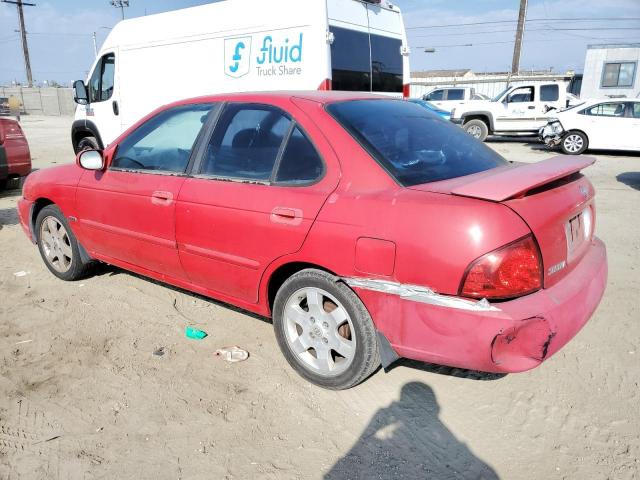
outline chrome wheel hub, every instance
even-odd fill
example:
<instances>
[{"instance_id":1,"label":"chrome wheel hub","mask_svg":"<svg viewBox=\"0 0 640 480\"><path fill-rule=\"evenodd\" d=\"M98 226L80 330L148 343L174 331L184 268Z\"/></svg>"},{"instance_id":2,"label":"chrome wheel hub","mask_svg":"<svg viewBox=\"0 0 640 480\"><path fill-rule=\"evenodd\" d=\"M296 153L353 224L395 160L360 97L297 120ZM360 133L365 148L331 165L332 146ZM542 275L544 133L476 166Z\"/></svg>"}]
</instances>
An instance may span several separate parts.
<instances>
[{"instance_id":1,"label":"chrome wheel hub","mask_svg":"<svg viewBox=\"0 0 640 480\"><path fill-rule=\"evenodd\" d=\"M583 147L584 143L582 138L578 135L573 134L567 136L564 141L564 146L566 150L573 153L579 151Z\"/></svg>"},{"instance_id":2,"label":"chrome wheel hub","mask_svg":"<svg viewBox=\"0 0 640 480\"><path fill-rule=\"evenodd\" d=\"M467 128L467 133L474 137L475 138L480 138L482 132L480 127L476 125L471 126Z\"/></svg>"},{"instance_id":3,"label":"chrome wheel hub","mask_svg":"<svg viewBox=\"0 0 640 480\"><path fill-rule=\"evenodd\" d=\"M284 326L286 339L290 349L304 365L315 373L325 376L337 376L346 370L351 364L355 355L356 343L352 321L346 310L334 297L324 290L313 287L309 287L298 290L290 296L285 305L284 312Z\"/></svg>"},{"instance_id":4,"label":"chrome wheel hub","mask_svg":"<svg viewBox=\"0 0 640 480\"><path fill-rule=\"evenodd\" d=\"M40 239L46 260L52 268L61 273L64 273L70 269L72 261L73 255L68 234L64 226L53 216L49 216L44 219L40 228Z\"/></svg>"}]
</instances>

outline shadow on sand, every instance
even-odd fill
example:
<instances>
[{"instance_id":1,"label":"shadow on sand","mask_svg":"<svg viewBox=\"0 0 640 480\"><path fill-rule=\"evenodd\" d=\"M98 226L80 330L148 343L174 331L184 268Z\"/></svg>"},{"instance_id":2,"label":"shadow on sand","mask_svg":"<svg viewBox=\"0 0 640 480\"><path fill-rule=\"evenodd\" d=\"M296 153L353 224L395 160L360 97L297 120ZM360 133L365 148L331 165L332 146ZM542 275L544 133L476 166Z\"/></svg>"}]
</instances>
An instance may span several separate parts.
<instances>
[{"instance_id":1,"label":"shadow on sand","mask_svg":"<svg viewBox=\"0 0 640 480\"><path fill-rule=\"evenodd\" d=\"M335 464L325 476L325 480L368 479L388 478L401 479L495 479L499 478L492 468L474 455L466 445L458 440L439 419L439 406L432 389L426 384L419 382L411 382L403 385L399 399L376 413L360 438L347 454Z\"/></svg>"}]
</instances>

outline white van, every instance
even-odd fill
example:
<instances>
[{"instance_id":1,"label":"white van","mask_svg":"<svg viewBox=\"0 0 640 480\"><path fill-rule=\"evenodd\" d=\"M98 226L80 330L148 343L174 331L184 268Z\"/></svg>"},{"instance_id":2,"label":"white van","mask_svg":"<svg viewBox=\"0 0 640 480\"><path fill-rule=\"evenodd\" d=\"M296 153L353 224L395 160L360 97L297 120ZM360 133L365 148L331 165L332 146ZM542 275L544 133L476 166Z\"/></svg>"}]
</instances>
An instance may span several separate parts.
<instances>
[{"instance_id":1,"label":"white van","mask_svg":"<svg viewBox=\"0 0 640 480\"><path fill-rule=\"evenodd\" d=\"M300 90L324 89L377 92L408 96L409 64L406 34L400 9L386 0L226 0L221 2L123 21L117 24L107 38L86 82L78 81L74 83L77 108L72 130L72 142L76 151L86 148L104 148L135 122L158 107L176 100L210 94L247 91Z\"/></svg>"}]
</instances>

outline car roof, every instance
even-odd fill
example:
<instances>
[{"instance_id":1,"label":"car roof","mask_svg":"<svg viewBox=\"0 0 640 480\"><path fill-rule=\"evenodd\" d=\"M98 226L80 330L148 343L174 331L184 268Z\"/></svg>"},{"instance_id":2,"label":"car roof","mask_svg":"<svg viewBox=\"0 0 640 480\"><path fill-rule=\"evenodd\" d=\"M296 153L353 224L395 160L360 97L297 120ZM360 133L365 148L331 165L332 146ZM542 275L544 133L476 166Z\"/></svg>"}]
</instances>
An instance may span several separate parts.
<instances>
[{"instance_id":1,"label":"car roof","mask_svg":"<svg viewBox=\"0 0 640 480\"><path fill-rule=\"evenodd\" d=\"M230 93L210 95L187 99L173 103L172 105L178 105L190 103L207 102L232 101L247 101L251 102L264 101L268 101L271 99L290 99L295 98L308 100L317 102L321 104L327 104L340 101L371 99L402 99L399 97L392 97L385 95L357 92L335 91L317 91L279 91L257 92Z\"/></svg>"}]
</instances>

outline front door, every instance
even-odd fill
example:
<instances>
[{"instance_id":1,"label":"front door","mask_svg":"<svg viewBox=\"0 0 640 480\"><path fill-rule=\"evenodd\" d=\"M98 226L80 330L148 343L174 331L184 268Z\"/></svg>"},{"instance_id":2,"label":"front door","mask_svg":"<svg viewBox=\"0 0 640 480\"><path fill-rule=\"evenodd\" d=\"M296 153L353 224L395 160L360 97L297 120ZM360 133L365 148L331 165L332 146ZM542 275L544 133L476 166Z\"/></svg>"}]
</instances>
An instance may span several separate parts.
<instances>
[{"instance_id":1,"label":"front door","mask_svg":"<svg viewBox=\"0 0 640 480\"><path fill-rule=\"evenodd\" d=\"M79 108L84 108L86 120L94 123L98 128L103 143L105 148L121 133L122 126L119 111L118 97L116 93L117 88L116 75L116 52L104 54L97 62L88 83L89 104Z\"/></svg>"},{"instance_id":2,"label":"front door","mask_svg":"<svg viewBox=\"0 0 640 480\"><path fill-rule=\"evenodd\" d=\"M585 131L589 140L589 148L598 149L622 149L627 139L627 128L631 127L633 120L626 115L626 102L622 101L614 101L610 102L604 102L585 109L584 114L584 121L586 125Z\"/></svg>"},{"instance_id":3,"label":"front door","mask_svg":"<svg viewBox=\"0 0 640 480\"><path fill-rule=\"evenodd\" d=\"M187 274L194 284L230 297L253 303L257 301L261 276L270 263L279 257L299 250L321 207L338 182L337 169L325 169L325 162L333 153L329 147L324 147L320 156L317 146L325 140L313 124L298 124L292 116L277 107L258 104L230 103L225 107L209 140L192 178L187 179L179 195L176 210L176 237L181 260ZM315 130L313 144L308 132Z\"/></svg>"},{"instance_id":4,"label":"front door","mask_svg":"<svg viewBox=\"0 0 640 480\"><path fill-rule=\"evenodd\" d=\"M495 124L496 130L503 131L513 131L534 130L536 127L536 115L535 88L531 86L515 88L507 97L504 106L505 114L496 117Z\"/></svg>"},{"instance_id":5,"label":"front door","mask_svg":"<svg viewBox=\"0 0 640 480\"><path fill-rule=\"evenodd\" d=\"M89 251L174 278L184 278L177 251L175 236L175 203L185 179L185 175L195 141L212 108L212 104L197 104L172 108L162 112L139 127L117 146L107 170L103 172L88 171L83 174L77 189L77 206L80 241Z\"/></svg>"}]
</instances>

